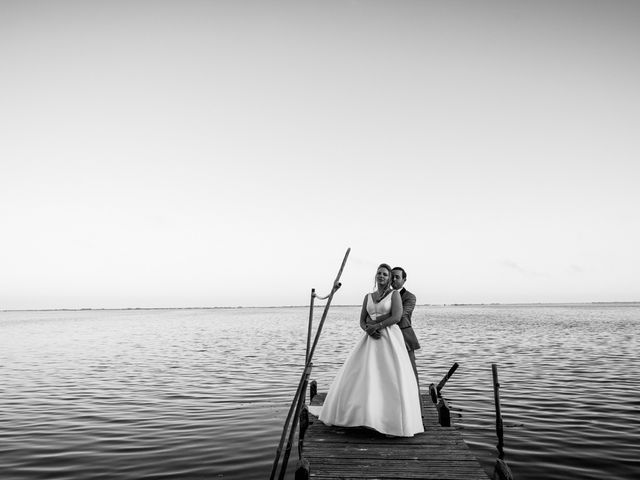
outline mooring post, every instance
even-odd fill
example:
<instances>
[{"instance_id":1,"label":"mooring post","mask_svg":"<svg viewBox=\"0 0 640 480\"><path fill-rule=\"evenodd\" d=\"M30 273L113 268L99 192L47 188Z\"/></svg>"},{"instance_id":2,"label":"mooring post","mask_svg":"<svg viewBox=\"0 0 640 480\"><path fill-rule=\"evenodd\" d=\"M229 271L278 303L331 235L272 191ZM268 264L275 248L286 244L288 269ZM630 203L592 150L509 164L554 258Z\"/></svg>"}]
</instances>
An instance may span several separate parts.
<instances>
[{"instance_id":1,"label":"mooring post","mask_svg":"<svg viewBox=\"0 0 640 480\"><path fill-rule=\"evenodd\" d=\"M429 386L429 393L432 401L436 406L438 414L438 419L441 426L446 427L451 427L451 418L450 409L447 401L442 397L441 392L442 389L448 380L458 368L459 364L455 362L436 387L432 382Z\"/></svg>"},{"instance_id":2,"label":"mooring post","mask_svg":"<svg viewBox=\"0 0 640 480\"><path fill-rule=\"evenodd\" d=\"M443 397L439 397L438 402L436 406L437 409L439 422L442 427L451 427L451 420L450 409L447 401Z\"/></svg>"},{"instance_id":3,"label":"mooring post","mask_svg":"<svg viewBox=\"0 0 640 480\"><path fill-rule=\"evenodd\" d=\"M302 457L298 462L297 468L295 472L295 480L309 480L310 476L310 466L309 462L306 458Z\"/></svg>"},{"instance_id":4,"label":"mooring post","mask_svg":"<svg viewBox=\"0 0 640 480\"><path fill-rule=\"evenodd\" d=\"M505 461L501 459L497 459L494 468L494 472L492 478L494 480L514 480L513 474L508 466Z\"/></svg>"},{"instance_id":5,"label":"mooring post","mask_svg":"<svg viewBox=\"0 0 640 480\"><path fill-rule=\"evenodd\" d=\"M305 458L303 453L304 449L304 438L307 430L310 424L309 410L307 405L304 404L300 413L300 427L298 445L299 460L298 460L294 478L296 480L310 480L310 462ZM316 380L312 380L309 384L309 404L317 394L317 384Z\"/></svg>"},{"instance_id":6,"label":"mooring post","mask_svg":"<svg viewBox=\"0 0 640 480\"><path fill-rule=\"evenodd\" d=\"M308 405L304 404L300 413L299 440L299 452L302 446L305 434L310 422L309 419L309 414Z\"/></svg>"},{"instance_id":7,"label":"mooring post","mask_svg":"<svg viewBox=\"0 0 640 480\"><path fill-rule=\"evenodd\" d=\"M459 365L456 361L452 366L448 372L441 380L437 386L436 389L438 393L440 392L448 380L453 374L457 369Z\"/></svg>"},{"instance_id":8,"label":"mooring post","mask_svg":"<svg viewBox=\"0 0 640 480\"><path fill-rule=\"evenodd\" d=\"M278 467L282 453L282 448L287 437L289 438L282 462L280 471L279 480L283 479L285 474L292 441L291 434L295 429L299 418L299 414L301 407L304 402L304 397L308 384L309 373L312 366L312 359L335 292L342 286L339 280L341 276L351 249L349 247L346 252L336 278L333 283L332 289L327 297L327 301L312 344L306 354L306 365L290 406L285 422L272 466L272 470L269 479L274 480ZM289 431L290 420L294 424Z\"/></svg>"},{"instance_id":9,"label":"mooring post","mask_svg":"<svg viewBox=\"0 0 640 480\"><path fill-rule=\"evenodd\" d=\"M316 296L315 289L316 288L312 288L311 292L310 305L308 325L307 340L306 346L305 361L305 366L309 361L309 357L311 342L312 326L314 306L314 301Z\"/></svg>"},{"instance_id":10,"label":"mooring post","mask_svg":"<svg viewBox=\"0 0 640 480\"><path fill-rule=\"evenodd\" d=\"M313 401L314 398L317 394L317 384L316 380L312 380L310 384L309 391L310 400L310 404L312 400Z\"/></svg>"},{"instance_id":11,"label":"mooring post","mask_svg":"<svg viewBox=\"0 0 640 480\"><path fill-rule=\"evenodd\" d=\"M296 406L294 415L292 419L292 424L282 462L282 467L278 479L283 480L286 473L286 469L291 449L293 437L293 434L300 419L300 413L304 404L306 392L308 385L308 381L313 364L310 362L305 369L303 385L300 393L298 397L298 401Z\"/></svg>"},{"instance_id":12,"label":"mooring post","mask_svg":"<svg viewBox=\"0 0 640 480\"><path fill-rule=\"evenodd\" d=\"M438 393L436 389L435 384L431 383L429 386L429 392L431 399L434 404L437 404L438 400Z\"/></svg>"},{"instance_id":13,"label":"mooring post","mask_svg":"<svg viewBox=\"0 0 640 480\"><path fill-rule=\"evenodd\" d=\"M498 380L497 365L492 363L493 388L494 390L494 398L496 418L496 432L498 439L498 450L500 455L503 456L503 422L501 412L499 392L500 385Z\"/></svg>"},{"instance_id":14,"label":"mooring post","mask_svg":"<svg viewBox=\"0 0 640 480\"><path fill-rule=\"evenodd\" d=\"M498 377L497 368L497 364L492 364L492 370L494 393L494 398L496 417L496 432L498 439L497 447L499 456L494 467L493 480L513 480L513 475L509 467L504 459L503 418L502 420L499 391L500 387Z\"/></svg>"}]
</instances>

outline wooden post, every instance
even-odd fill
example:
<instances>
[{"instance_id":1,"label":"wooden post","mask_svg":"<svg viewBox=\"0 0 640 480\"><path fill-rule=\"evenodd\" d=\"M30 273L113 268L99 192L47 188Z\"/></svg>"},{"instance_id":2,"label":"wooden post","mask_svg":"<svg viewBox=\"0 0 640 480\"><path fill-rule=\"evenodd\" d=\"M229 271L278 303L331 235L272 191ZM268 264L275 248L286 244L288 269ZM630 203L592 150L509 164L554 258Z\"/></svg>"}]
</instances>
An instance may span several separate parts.
<instances>
[{"instance_id":1,"label":"wooden post","mask_svg":"<svg viewBox=\"0 0 640 480\"><path fill-rule=\"evenodd\" d=\"M432 382L429 386L429 392L431 399L434 404L437 404L438 400L438 393L434 384Z\"/></svg>"},{"instance_id":2,"label":"wooden post","mask_svg":"<svg viewBox=\"0 0 640 480\"><path fill-rule=\"evenodd\" d=\"M295 480L309 480L310 476L310 464L306 458L302 457L298 462L298 465L295 474Z\"/></svg>"},{"instance_id":3,"label":"wooden post","mask_svg":"<svg viewBox=\"0 0 640 480\"><path fill-rule=\"evenodd\" d=\"M313 357L318 342L328 313L331 302L336 291L341 287L341 283L339 281L343 271L350 252L350 248L348 248L346 252L339 270L335 280L334 281L332 289L327 298L326 304L318 326L316 332L313 343L309 351L307 363L309 363Z\"/></svg>"},{"instance_id":4,"label":"wooden post","mask_svg":"<svg viewBox=\"0 0 640 480\"><path fill-rule=\"evenodd\" d=\"M436 406L438 413L438 417L440 425L444 427L451 427L451 422L450 409L447 402L443 397L440 397Z\"/></svg>"},{"instance_id":5,"label":"wooden post","mask_svg":"<svg viewBox=\"0 0 640 480\"><path fill-rule=\"evenodd\" d=\"M432 401L436 406L440 425L444 427L451 427L451 418L450 409L446 400L442 396L440 392L448 380L460 365L456 362L452 366L436 387L432 382L429 387L429 393Z\"/></svg>"},{"instance_id":6,"label":"wooden post","mask_svg":"<svg viewBox=\"0 0 640 480\"><path fill-rule=\"evenodd\" d=\"M310 399L310 403L312 402L314 398L317 394L317 383L314 379L310 384L309 391Z\"/></svg>"},{"instance_id":7,"label":"wooden post","mask_svg":"<svg viewBox=\"0 0 640 480\"><path fill-rule=\"evenodd\" d=\"M494 398L496 417L496 431L498 439L498 443L497 445L499 456L494 467L493 480L513 480L513 474L504 459L503 419L502 419L500 402L499 391L500 386L498 378L497 368L497 364L492 364L492 370L494 393Z\"/></svg>"},{"instance_id":8,"label":"wooden post","mask_svg":"<svg viewBox=\"0 0 640 480\"><path fill-rule=\"evenodd\" d=\"M307 429L309 425L309 412L308 408L306 404L304 404L300 413L300 420L299 443L299 450L301 450L302 443Z\"/></svg>"},{"instance_id":9,"label":"wooden post","mask_svg":"<svg viewBox=\"0 0 640 480\"><path fill-rule=\"evenodd\" d=\"M272 467L270 478L270 480L274 480L277 472L277 469L283 446L288 433L291 419L295 417L296 422L299 411L296 411L296 407L300 401L300 397L304 395L306 390L308 378L312 365L308 364L303 372L297 389L287 415L274 461ZM295 425L291 430L291 431L295 430Z\"/></svg>"},{"instance_id":10,"label":"wooden post","mask_svg":"<svg viewBox=\"0 0 640 480\"><path fill-rule=\"evenodd\" d=\"M508 466L505 461L501 459L497 459L494 468L492 479L495 480L514 480L513 474Z\"/></svg>"},{"instance_id":11,"label":"wooden post","mask_svg":"<svg viewBox=\"0 0 640 480\"><path fill-rule=\"evenodd\" d=\"M498 439L498 450L502 459L503 453L503 421L502 419L499 392L500 385L498 380L497 365L492 363L492 374L493 378L494 398L496 418L496 431Z\"/></svg>"},{"instance_id":12,"label":"wooden post","mask_svg":"<svg viewBox=\"0 0 640 480\"><path fill-rule=\"evenodd\" d=\"M312 366L312 359L332 300L335 293L341 286L340 279L350 252L350 247L346 252L330 293L327 298L326 304L312 344L306 356L306 365L302 375L288 413L285 422L280 440L272 466L272 470L270 476L270 480L274 480L282 452L282 448L289 431L289 423L293 417L293 425L290 432L294 432L301 406L304 401L304 395L307 387L310 370ZM279 480L283 479L286 471L289 453L291 446L291 433L289 433L289 438L283 459Z\"/></svg>"},{"instance_id":13,"label":"wooden post","mask_svg":"<svg viewBox=\"0 0 640 480\"><path fill-rule=\"evenodd\" d=\"M309 361L309 357L311 341L312 325L313 316L314 302L316 296L315 292L315 288L312 288L311 292L310 307L308 325L308 330L306 347L305 360L305 366Z\"/></svg>"},{"instance_id":14,"label":"wooden post","mask_svg":"<svg viewBox=\"0 0 640 480\"><path fill-rule=\"evenodd\" d=\"M453 374L456 371L459 366L457 362L453 364L453 365L448 372L442 379L439 383L436 388L438 393L440 392L448 380Z\"/></svg>"},{"instance_id":15,"label":"wooden post","mask_svg":"<svg viewBox=\"0 0 640 480\"><path fill-rule=\"evenodd\" d=\"M291 431L289 435L282 461L282 465L278 479L283 480L285 475L292 444L293 435L300 417L300 413L304 403L309 378L313 364L309 363L305 369L302 389L300 394L298 397L298 401L292 421Z\"/></svg>"}]
</instances>

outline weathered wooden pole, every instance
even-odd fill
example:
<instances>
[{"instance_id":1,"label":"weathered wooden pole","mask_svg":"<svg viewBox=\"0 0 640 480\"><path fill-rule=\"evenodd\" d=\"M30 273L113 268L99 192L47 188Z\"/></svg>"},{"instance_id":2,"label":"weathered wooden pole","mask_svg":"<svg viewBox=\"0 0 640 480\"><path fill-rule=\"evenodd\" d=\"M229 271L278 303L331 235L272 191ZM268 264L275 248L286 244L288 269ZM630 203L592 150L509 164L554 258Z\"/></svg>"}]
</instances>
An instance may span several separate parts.
<instances>
[{"instance_id":1,"label":"weathered wooden pole","mask_svg":"<svg viewBox=\"0 0 640 480\"><path fill-rule=\"evenodd\" d=\"M441 426L446 427L451 427L451 419L450 408L447 401L442 397L441 392L442 389L448 380L458 368L459 364L455 362L436 387L432 382L429 386L429 393L432 401L436 406L438 414L438 419Z\"/></svg>"},{"instance_id":2,"label":"weathered wooden pole","mask_svg":"<svg viewBox=\"0 0 640 480\"><path fill-rule=\"evenodd\" d=\"M450 409L447 401L443 397L439 397L438 402L436 406L438 414L438 418L439 422L442 427L451 427L451 420Z\"/></svg>"},{"instance_id":3,"label":"weathered wooden pole","mask_svg":"<svg viewBox=\"0 0 640 480\"><path fill-rule=\"evenodd\" d=\"M296 480L310 480L310 463L304 456L303 452L305 435L310 423L308 406L304 404L300 416L300 426L298 448L299 458L294 478ZM312 380L309 384L309 401L310 403L317 394L317 384L316 380Z\"/></svg>"},{"instance_id":4,"label":"weathered wooden pole","mask_svg":"<svg viewBox=\"0 0 640 480\"><path fill-rule=\"evenodd\" d=\"M497 364L492 364L492 370L494 394L494 398L496 417L496 432L498 439L498 443L497 445L499 456L494 467L493 480L513 480L513 474L504 459L503 419L502 418L499 392L500 386L498 378L497 368Z\"/></svg>"},{"instance_id":5,"label":"weathered wooden pole","mask_svg":"<svg viewBox=\"0 0 640 480\"><path fill-rule=\"evenodd\" d=\"M270 478L270 480L274 480L282 451L283 446L285 441L291 419L298 402L300 394L304 395L302 388L305 379L306 367L302 375L298 386L295 393L287 415L279 443L277 449L275 458L272 467Z\"/></svg>"},{"instance_id":6,"label":"weathered wooden pole","mask_svg":"<svg viewBox=\"0 0 640 480\"><path fill-rule=\"evenodd\" d=\"M432 401L435 405L438 401L438 392L437 392L435 384L431 383L429 386L429 393Z\"/></svg>"},{"instance_id":7,"label":"weathered wooden pole","mask_svg":"<svg viewBox=\"0 0 640 480\"><path fill-rule=\"evenodd\" d=\"M301 457L298 463L298 466L296 470L294 480L309 480L310 476L310 465L309 461L305 458Z\"/></svg>"},{"instance_id":8,"label":"weathered wooden pole","mask_svg":"<svg viewBox=\"0 0 640 480\"><path fill-rule=\"evenodd\" d=\"M348 248L343 259L341 266L335 280L334 281L332 289L328 296L324 311L317 329L313 344L309 352L309 357L308 361L311 361L321 334L324 323L326 319L333 296L337 290L341 287L341 283L339 281L350 252L350 248Z\"/></svg>"},{"instance_id":9,"label":"weathered wooden pole","mask_svg":"<svg viewBox=\"0 0 640 480\"><path fill-rule=\"evenodd\" d=\"M283 480L285 475L289 457L290 455L292 445L293 435L299 420L302 406L304 405L305 398L304 398L306 391L310 374L311 373L312 363L309 363L305 369L303 387L299 396L293 419L291 430L283 457L282 466L280 471L279 480Z\"/></svg>"},{"instance_id":10,"label":"weathered wooden pole","mask_svg":"<svg viewBox=\"0 0 640 480\"><path fill-rule=\"evenodd\" d=\"M500 456L501 459L503 455L503 422L501 412L499 392L500 385L498 380L497 365L492 363L493 388L494 390L494 399L496 418L496 432L498 439L498 445L497 445Z\"/></svg>"},{"instance_id":11,"label":"weathered wooden pole","mask_svg":"<svg viewBox=\"0 0 640 480\"><path fill-rule=\"evenodd\" d=\"M313 401L313 399L317 394L317 384L316 380L314 380L310 382L309 389L309 402Z\"/></svg>"},{"instance_id":12,"label":"weathered wooden pole","mask_svg":"<svg viewBox=\"0 0 640 480\"><path fill-rule=\"evenodd\" d=\"M308 325L307 340L306 346L305 361L305 366L309 362L310 344L311 340L313 316L314 302L316 296L315 289L316 288L312 288L311 292L310 305Z\"/></svg>"},{"instance_id":13,"label":"weathered wooden pole","mask_svg":"<svg viewBox=\"0 0 640 480\"><path fill-rule=\"evenodd\" d=\"M300 419L299 440L298 444L299 450L299 456L301 456L304 437L308 428L310 423L308 407L305 402L302 407L300 414Z\"/></svg>"},{"instance_id":14,"label":"weathered wooden pole","mask_svg":"<svg viewBox=\"0 0 640 480\"><path fill-rule=\"evenodd\" d=\"M441 380L437 386L436 389L438 393L438 395L448 380L453 374L457 369L459 365L456 361L452 366L448 372Z\"/></svg>"},{"instance_id":15,"label":"weathered wooden pole","mask_svg":"<svg viewBox=\"0 0 640 480\"><path fill-rule=\"evenodd\" d=\"M339 281L351 249L349 247L346 252L330 293L327 297L327 302L312 345L306 355L306 361L305 368L302 374L287 416L283 430L273 463L270 480L274 480L285 440L287 436L292 415L294 416L293 424L294 426L289 434L291 436L297 424L299 414L301 406L304 402L304 394L306 390L314 353L334 294L342 286ZM283 458L280 475L279 478L283 478L286 471L289 453L287 452ZM291 437L287 445L288 452L290 451Z\"/></svg>"},{"instance_id":16,"label":"weathered wooden pole","mask_svg":"<svg viewBox=\"0 0 640 480\"><path fill-rule=\"evenodd\" d=\"M514 480L513 474L507 464L503 459L497 459L494 467L493 480Z\"/></svg>"}]
</instances>

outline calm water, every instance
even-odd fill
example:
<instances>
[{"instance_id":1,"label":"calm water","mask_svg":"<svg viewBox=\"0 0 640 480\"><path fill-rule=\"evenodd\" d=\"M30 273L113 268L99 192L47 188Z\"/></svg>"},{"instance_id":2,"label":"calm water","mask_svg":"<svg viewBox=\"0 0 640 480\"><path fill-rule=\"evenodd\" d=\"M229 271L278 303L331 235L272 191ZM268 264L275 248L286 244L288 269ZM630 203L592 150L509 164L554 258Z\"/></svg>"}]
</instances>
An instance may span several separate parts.
<instances>
[{"instance_id":1,"label":"calm water","mask_svg":"<svg viewBox=\"0 0 640 480\"><path fill-rule=\"evenodd\" d=\"M306 308L271 309L0 312L0 471L3 479L84 479L189 478L267 479L288 405L302 368L308 312ZM438 381L455 361L461 365L443 391L455 410L454 420L488 473L497 458L491 363L499 364L506 458L517 480L560 479L640 479L640 367L637 338L640 327L640 305L557 305L549 306L499 306L417 307L413 320L424 348L417 354L423 388ZM358 336L358 307L332 307L317 349L313 376L324 391Z\"/></svg>"}]
</instances>

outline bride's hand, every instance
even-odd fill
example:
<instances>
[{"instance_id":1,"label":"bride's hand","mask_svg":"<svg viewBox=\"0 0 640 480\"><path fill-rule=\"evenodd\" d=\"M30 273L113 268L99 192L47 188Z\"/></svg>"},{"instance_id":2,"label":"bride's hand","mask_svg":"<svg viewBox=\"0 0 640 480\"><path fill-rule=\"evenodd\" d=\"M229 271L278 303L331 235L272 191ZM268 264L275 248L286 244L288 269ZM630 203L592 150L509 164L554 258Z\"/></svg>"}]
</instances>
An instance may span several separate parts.
<instances>
[{"instance_id":1,"label":"bride's hand","mask_svg":"<svg viewBox=\"0 0 640 480\"><path fill-rule=\"evenodd\" d=\"M367 334L376 339L380 338L381 335L377 327L374 323L367 322L367 324L365 330Z\"/></svg>"}]
</instances>

